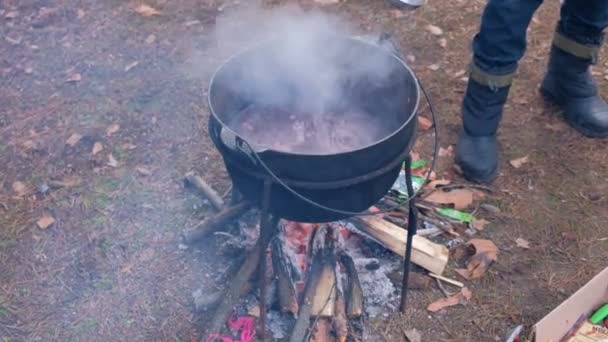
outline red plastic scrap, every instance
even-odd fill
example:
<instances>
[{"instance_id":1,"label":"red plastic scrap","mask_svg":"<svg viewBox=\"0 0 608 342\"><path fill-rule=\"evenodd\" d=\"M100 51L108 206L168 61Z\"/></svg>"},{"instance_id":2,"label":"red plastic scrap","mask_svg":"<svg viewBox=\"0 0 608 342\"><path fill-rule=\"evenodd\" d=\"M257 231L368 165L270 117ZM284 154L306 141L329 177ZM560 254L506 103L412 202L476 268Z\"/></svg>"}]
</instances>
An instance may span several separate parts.
<instances>
[{"instance_id":1,"label":"red plastic scrap","mask_svg":"<svg viewBox=\"0 0 608 342\"><path fill-rule=\"evenodd\" d=\"M255 335L255 319L252 317L238 317L235 313L229 317L227 321L227 324L230 329L234 331L240 331L240 336L239 340L235 340L230 337L215 333L208 335L205 341L208 342L214 342L218 341L223 342L253 342Z\"/></svg>"}]
</instances>

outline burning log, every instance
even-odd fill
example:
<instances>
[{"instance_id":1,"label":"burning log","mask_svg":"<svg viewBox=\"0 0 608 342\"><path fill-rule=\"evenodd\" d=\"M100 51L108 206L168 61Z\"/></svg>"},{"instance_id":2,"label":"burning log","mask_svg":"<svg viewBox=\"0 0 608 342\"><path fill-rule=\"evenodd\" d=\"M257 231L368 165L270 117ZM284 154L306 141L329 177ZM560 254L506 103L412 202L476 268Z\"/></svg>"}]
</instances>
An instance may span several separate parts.
<instances>
[{"instance_id":1,"label":"burning log","mask_svg":"<svg viewBox=\"0 0 608 342\"><path fill-rule=\"evenodd\" d=\"M300 342L306 340L307 332L310 322L311 315L317 316L319 320L327 316L332 316L335 305L336 283L335 267L336 265L336 252L335 245L339 238L339 233L329 225L322 225L312 233L309 242L309 261L307 279L303 297L297 319L289 341L292 342Z\"/></svg>"},{"instance_id":2,"label":"burning log","mask_svg":"<svg viewBox=\"0 0 608 342\"><path fill-rule=\"evenodd\" d=\"M205 219L193 229L190 231L183 234L184 243L191 244L203 238L217 229L222 225L241 216L251 208L251 203L244 201L225 208L216 214Z\"/></svg>"},{"instance_id":3,"label":"burning log","mask_svg":"<svg viewBox=\"0 0 608 342\"><path fill-rule=\"evenodd\" d=\"M349 255L344 252L339 253L340 262L344 267L347 278L347 283L345 291L346 303L346 313L348 318L356 318L362 316L364 304L363 299L364 298L361 285L353 259Z\"/></svg>"},{"instance_id":4,"label":"burning log","mask_svg":"<svg viewBox=\"0 0 608 342\"><path fill-rule=\"evenodd\" d=\"M335 302L336 298L336 285L335 262L334 258L334 262L330 261L323 264L320 270L319 278L311 304L312 307L311 312L312 316L331 317L334 315Z\"/></svg>"},{"instance_id":5,"label":"burning log","mask_svg":"<svg viewBox=\"0 0 608 342\"><path fill-rule=\"evenodd\" d=\"M224 204L223 200L215 190L202 179L202 178L191 171L186 174L184 178L185 184L190 186L194 188L207 198L213 207L218 211L219 211L223 208Z\"/></svg>"},{"instance_id":6,"label":"burning log","mask_svg":"<svg viewBox=\"0 0 608 342\"><path fill-rule=\"evenodd\" d=\"M280 234L271 240L271 254L273 271L277 280L279 303L281 311L291 313L296 317L299 310L299 305L297 299L297 292L295 282L301 279L301 276L295 262L290 254L286 253L284 237L284 234Z\"/></svg>"},{"instance_id":7,"label":"burning log","mask_svg":"<svg viewBox=\"0 0 608 342\"><path fill-rule=\"evenodd\" d=\"M405 256L405 248L407 237L407 231L404 229L381 218L374 216L364 216L366 217L355 218L351 220L357 224L357 228L380 243L386 248L403 257ZM419 236L414 236L412 243L412 262L436 274L441 275L446 267L449 257L449 250L444 246L434 243L427 239Z\"/></svg>"}]
</instances>

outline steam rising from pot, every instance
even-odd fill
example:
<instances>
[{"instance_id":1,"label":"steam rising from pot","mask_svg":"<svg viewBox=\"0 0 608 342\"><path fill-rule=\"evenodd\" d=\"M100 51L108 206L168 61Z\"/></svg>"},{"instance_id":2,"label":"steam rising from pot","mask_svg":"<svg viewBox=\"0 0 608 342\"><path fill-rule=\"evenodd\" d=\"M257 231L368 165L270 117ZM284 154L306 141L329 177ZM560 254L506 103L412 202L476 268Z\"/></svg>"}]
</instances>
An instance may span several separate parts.
<instances>
[{"instance_id":1,"label":"steam rising from pot","mask_svg":"<svg viewBox=\"0 0 608 342\"><path fill-rule=\"evenodd\" d=\"M403 67L387 52L375 46L362 43L353 44L353 40L345 37L357 37L357 32L345 21L334 16L314 11L304 11L295 7L275 9L264 9L254 6L247 6L228 13L217 19L216 37L219 50L224 55L231 56L238 52L240 62L231 64L228 75L224 72L221 82L229 97L238 98L242 105L239 110L254 114L267 125L280 125L277 130L246 130L238 113L231 113L225 123L250 142L267 144L273 140L264 134L284 131L285 138L301 136L301 127L307 127L308 138L301 139L298 152L317 153L343 152L369 145L396 130L402 122L387 119L387 115L376 115L376 108L382 108L382 95L391 90L373 91L388 86L390 77L398 74L395 69ZM276 119L277 113L285 113L290 119ZM272 116L264 115L264 111L273 112ZM244 120L252 122L251 117Z\"/></svg>"}]
</instances>

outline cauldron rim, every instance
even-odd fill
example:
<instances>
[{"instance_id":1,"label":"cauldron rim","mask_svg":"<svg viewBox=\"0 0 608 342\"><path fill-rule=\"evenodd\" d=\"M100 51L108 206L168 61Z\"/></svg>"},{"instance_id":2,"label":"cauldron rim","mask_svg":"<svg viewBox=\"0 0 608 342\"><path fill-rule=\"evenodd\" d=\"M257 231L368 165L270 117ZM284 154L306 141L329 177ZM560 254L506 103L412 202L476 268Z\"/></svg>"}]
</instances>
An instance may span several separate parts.
<instances>
[{"instance_id":1,"label":"cauldron rim","mask_svg":"<svg viewBox=\"0 0 608 342\"><path fill-rule=\"evenodd\" d=\"M418 111L421 97L421 93L417 77L413 71L402 58L395 53L370 42L356 37L336 35L336 39L340 39L349 40L359 44L365 44L395 59L400 65L404 67L406 72L410 77L415 86L415 103L408 118L396 129L391 133L378 140L364 146L354 149L337 153L333 152L327 153L315 153L289 152L277 150L261 145L257 145L249 142L240 135L228 125L217 115L212 102L212 91L216 77L223 69L227 65L235 59L263 46L265 44L270 44L280 40L277 38L264 40L260 42L256 43L233 54L229 57L218 67L217 67L209 81L207 99L210 113L220 125L222 129L226 129L232 134L248 144L252 148L254 153L260 153L268 151L275 153L286 155L315 157L313 156L326 157L354 153L366 150L373 146L378 145L391 138L404 129L410 122L416 118Z\"/></svg>"}]
</instances>

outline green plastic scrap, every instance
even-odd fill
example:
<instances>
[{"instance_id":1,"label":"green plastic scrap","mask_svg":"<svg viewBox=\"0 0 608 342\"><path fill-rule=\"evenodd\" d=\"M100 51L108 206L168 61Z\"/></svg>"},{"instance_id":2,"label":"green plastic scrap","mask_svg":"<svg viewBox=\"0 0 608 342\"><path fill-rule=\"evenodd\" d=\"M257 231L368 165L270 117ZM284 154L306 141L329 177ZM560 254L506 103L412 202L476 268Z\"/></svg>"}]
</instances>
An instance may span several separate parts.
<instances>
[{"instance_id":1,"label":"green plastic scrap","mask_svg":"<svg viewBox=\"0 0 608 342\"><path fill-rule=\"evenodd\" d=\"M608 317L608 304L605 304L597 310L590 318L590 322L594 324L600 324L604 319Z\"/></svg>"},{"instance_id":2,"label":"green plastic scrap","mask_svg":"<svg viewBox=\"0 0 608 342\"><path fill-rule=\"evenodd\" d=\"M462 222L471 223L473 219L473 215L471 214L460 211L454 209L446 208L440 208L436 210L441 214L445 216Z\"/></svg>"},{"instance_id":3,"label":"green plastic scrap","mask_svg":"<svg viewBox=\"0 0 608 342\"><path fill-rule=\"evenodd\" d=\"M426 165L426 161L421 159L421 160L412 161L411 166L412 169L417 169L422 167Z\"/></svg>"}]
</instances>

